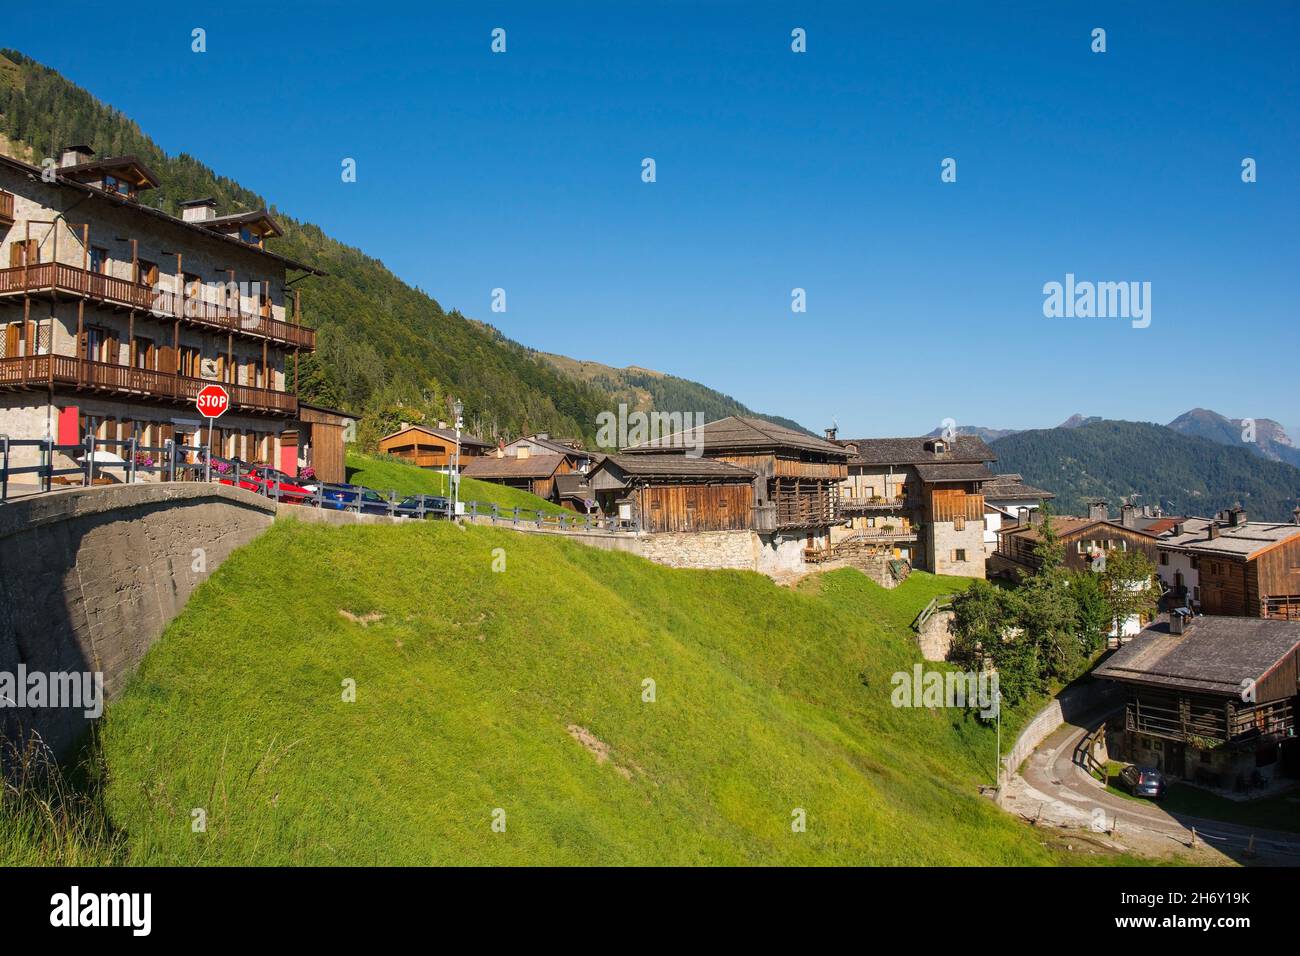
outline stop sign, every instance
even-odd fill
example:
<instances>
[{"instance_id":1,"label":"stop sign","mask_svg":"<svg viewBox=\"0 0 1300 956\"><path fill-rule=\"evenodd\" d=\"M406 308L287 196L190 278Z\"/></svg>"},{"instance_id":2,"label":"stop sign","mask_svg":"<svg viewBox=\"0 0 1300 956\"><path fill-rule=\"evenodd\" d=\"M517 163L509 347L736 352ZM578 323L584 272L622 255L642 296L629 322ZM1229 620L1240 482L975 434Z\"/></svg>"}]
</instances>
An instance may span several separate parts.
<instances>
[{"instance_id":1,"label":"stop sign","mask_svg":"<svg viewBox=\"0 0 1300 956\"><path fill-rule=\"evenodd\" d=\"M230 403L229 395L225 388L218 384L209 384L200 389L196 397L196 408L205 417L211 419L219 418L228 410Z\"/></svg>"}]
</instances>

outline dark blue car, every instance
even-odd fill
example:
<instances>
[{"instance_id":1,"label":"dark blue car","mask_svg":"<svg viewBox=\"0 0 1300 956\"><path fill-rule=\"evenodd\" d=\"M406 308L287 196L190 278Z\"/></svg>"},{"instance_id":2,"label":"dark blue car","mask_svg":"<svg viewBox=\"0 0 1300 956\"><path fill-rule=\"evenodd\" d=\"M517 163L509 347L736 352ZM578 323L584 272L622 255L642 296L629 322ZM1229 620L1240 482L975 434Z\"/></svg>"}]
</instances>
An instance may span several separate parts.
<instances>
[{"instance_id":1,"label":"dark blue car","mask_svg":"<svg viewBox=\"0 0 1300 956\"><path fill-rule=\"evenodd\" d=\"M404 498L398 505L397 514L401 517L419 517L423 508L423 516L427 518L446 518L449 510L449 499L440 496L426 495L415 495Z\"/></svg>"},{"instance_id":2,"label":"dark blue car","mask_svg":"<svg viewBox=\"0 0 1300 956\"><path fill-rule=\"evenodd\" d=\"M390 514L389 500L378 492L364 486L349 484L323 486L321 492L322 497L321 506L338 510L348 510L374 514Z\"/></svg>"}]
</instances>

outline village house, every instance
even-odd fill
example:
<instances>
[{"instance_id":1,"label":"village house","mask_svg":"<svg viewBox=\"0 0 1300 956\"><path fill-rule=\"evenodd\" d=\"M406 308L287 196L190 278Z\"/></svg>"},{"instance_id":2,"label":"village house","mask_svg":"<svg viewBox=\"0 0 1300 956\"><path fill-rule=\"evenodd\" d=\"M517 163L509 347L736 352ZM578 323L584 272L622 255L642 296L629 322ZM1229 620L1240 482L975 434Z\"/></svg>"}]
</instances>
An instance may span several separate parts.
<instances>
[{"instance_id":1,"label":"village house","mask_svg":"<svg viewBox=\"0 0 1300 956\"><path fill-rule=\"evenodd\" d=\"M1021 475L1016 473L997 474L980 488L984 501L984 550L986 559L996 551L999 531L1004 523L1028 522L1032 512L1046 502L1056 498L1052 492L1025 483Z\"/></svg>"},{"instance_id":2,"label":"village house","mask_svg":"<svg viewBox=\"0 0 1300 956\"><path fill-rule=\"evenodd\" d=\"M445 471L449 470L457 449L456 430L448 428L442 423L435 427L403 422L397 430L382 437L378 443L378 451L382 454L401 458L419 467ZM469 461L490 452L492 444L462 431L459 442L460 458L460 469L463 473Z\"/></svg>"},{"instance_id":3,"label":"village house","mask_svg":"<svg viewBox=\"0 0 1300 956\"><path fill-rule=\"evenodd\" d=\"M715 459L663 454L608 455L587 475L587 485L594 492L601 514L616 518L619 525L645 532L692 532L745 530L751 527L755 475L752 471Z\"/></svg>"},{"instance_id":4,"label":"village house","mask_svg":"<svg viewBox=\"0 0 1300 956\"><path fill-rule=\"evenodd\" d=\"M160 185L155 175L135 156L96 158L89 145L65 147L49 181L39 167L0 155L0 262L8 265L0 271L0 432L14 438L50 438L65 445L80 444L89 430L100 440L130 440L157 448L170 439L183 448L209 444L216 455L272 464L293 475L299 466L299 436L322 422L299 422L298 371L300 354L315 349L315 331L303 325L298 293L287 276L324 275L318 269L268 250L267 242L281 231L264 209L217 216L215 200L199 199L183 204L180 219L141 203L142 194ZM222 383L230 394L230 410L212 428L193 406L198 391L209 383ZM38 448L17 448L12 465L39 464ZM59 455L55 467L75 466L75 460Z\"/></svg>"},{"instance_id":5,"label":"village house","mask_svg":"<svg viewBox=\"0 0 1300 956\"><path fill-rule=\"evenodd\" d=\"M539 433L534 435L526 436L502 444L499 450L507 456L518 456L521 452L533 455L561 455L567 459L572 471L585 474L596 463L604 457L601 453L589 452L581 448L577 442L572 440L554 440L546 433Z\"/></svg>"},{"instance_id":6,"label":"village house","mask_svg":"<svg viewBox=\"0 0 1300 956\"><path fill-rule=\"evenodd\" d=\"M1300 622L1237 617L1195 617L1176 611L1170 619L1151 625L1092 672L1095 676L1124 684L1129 693L1123 715L1107 727L1108 754L1208 786L1236 790L1268 783L1277 775L1300 776L1300 754L1296 738L1295 715L1300 699Z\"/></svg>"},{"instance_id":7,"label":"village house","mask_svg":"<svg viewBox=\"0 0 1300 956\"><path fill-rule=\"evenodd\" d=\"M583 473L556 474L555 483L555 493L557 501L561 506L583 515L598 514L598 504L595 493L588 481L588 475Z\"/></svg>"},{"instance_id":8,"label":"village house","mask_svg":"<svg viewBox=\"0 0 1300 956\"><path fill-rule=\"evenodd\" d=\"M1291 523L1249 521L1245 510L1237 506L1211 518L1180 518L1161 534L1158 544L1158 572L1174 601L1207 614L1300 620L1300 508L1295 509Z\"/></svg>"},{"instance_id":9,"label":"village house","mask_svg":"<svg viewBox=\"0 0 1300 956\"><path fill-rule=\"evenodd\" d=\"M927 436L908 438L866 438L839 441L850 454L841 507L849 526L836 532L837 541L870 541L911 562L913 566L935 573L978 578L985 577L985 501L981 488L996 477L986 465L997 458L987 444L977 436Z\"/></svg>"},{"instance_id":10,"label":"village house","mask_svg":"<svg viewBox=\"0 0 1300 956\"><path fill-rule=\"evenodd\" d=\"M553 454L534 455L525 449L513 456L506 456L499 448L495 453L476 457L467 462L461 472L464 476L522 490L548 500L555 500L555 481L557 477L574 472L573 466L565 455Z\"/></svg>"},{"instance_id":11,"label":"village house","mask_svg":"<svg viewBox=\"0 0 1300 956\"><path fill-rule=\"evenodd\" d=\"M672 455L685 458L702 457L734 466L751 474L752 512L740 527L750 527L761 541L759 570L802 569L807 552L830 550L830 529L843 521L840 511L840 484L847 476L848 451L838 444L754 417L731 416L693 428L691 434L674 433L623 449L619 457L638 455ZM728 523L737 520L728 514Z\"/></svg>"},{"instance_id":12,"label":"village house","mask_svg":"<svg viewBox=\"0 0 1300 956\"><path fill-rule=\"evenodd\" d=\"M1071 570L1103 570L1106 552L1138 550L1146 554L1154 565L1157 560L1158 534L1139 527L1139 513L1135 506L1127 505L1122 508L1119 520L1110 519L1107 502L1098 501L1090 504L1088 517L1052 515L1051 526L1064 550L1064 565ZM994 573L1017 578L1035 572L1041 564L1034 551L1041 540L1042 514L1033 511L1025 521L1002 526L998 531L999 543L991 564Z\"/></svg>"}]
</instances>

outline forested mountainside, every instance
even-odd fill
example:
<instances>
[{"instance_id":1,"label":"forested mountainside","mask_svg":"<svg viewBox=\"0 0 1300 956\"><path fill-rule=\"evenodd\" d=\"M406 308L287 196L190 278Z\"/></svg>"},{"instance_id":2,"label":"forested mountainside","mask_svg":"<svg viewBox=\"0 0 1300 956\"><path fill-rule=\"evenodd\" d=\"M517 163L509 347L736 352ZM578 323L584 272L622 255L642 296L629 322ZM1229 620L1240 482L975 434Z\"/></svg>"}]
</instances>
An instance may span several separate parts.
<instances>
[{"instance_id":1,"label":"forested mountainside","mask_svg":"<svg viewBox=\"0 0 1300 956\"><path fill-rule=\"evenodd\" d=\"M1123 500L1163 507L1167 513L1207 515L1240 502L1253 519L1286 521L1300 500L1300 468L1262 458L1243 447L1224 446L1203 438L1185 436L1162 425L1120 421L1096 421L1074 427L1024 431L996 440L991 446L997 455L996 471L1021 473L1026 481L1057 493L1053 507L1059 512L1081 514L1090 500L1106 499L1114 511Z\"/></svg>"},{"instance_id":2,"label":"forested mountainside","mask_svg":"<svg viewBox=\"0 0 1300 956\"><path fill-rule=\"evenodd\" d=\"M175 215L180 201L212 195L222 213L269 208L286 233L271 246L275 251L319 266L330 276L301 283L304 320L318 330L318 351L303 363L302 398L363 414L360 438L364 446L400 421L449 419L448 402L453 395L465 401L468 429L491 438L537 430L594 441L598 412L617 409L616 390L568 373L489 325L444 308L432 296L403 282L377 259L327 236L319 227L300 220L188 154L167 155L135 122L47 67L16 51L0 48L0 149L35 163L69 143L87 142L101 155L137 154L162 180L161 187L145 193L142 201ZM670 402L666 410L708 411L700 405L748 409L698 384L664 375L658 390L648 389L653 402Z\"/></svg>"}]
</instances>

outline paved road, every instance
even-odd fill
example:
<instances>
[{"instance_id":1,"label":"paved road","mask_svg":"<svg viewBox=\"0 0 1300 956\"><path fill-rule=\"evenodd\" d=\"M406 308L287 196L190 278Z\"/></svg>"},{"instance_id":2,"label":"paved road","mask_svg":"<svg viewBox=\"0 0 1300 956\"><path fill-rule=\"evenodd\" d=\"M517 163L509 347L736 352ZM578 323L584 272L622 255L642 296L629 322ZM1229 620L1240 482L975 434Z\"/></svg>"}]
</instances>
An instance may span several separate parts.
<instances>
[{"instance_id":1,"label":"paved road","mask_svg":"<svg viewBox=\"0 0 1300 956\"><path fill-rule=\"evenodd\" d=\"M1187 846L1191 839L1191 828L1195 828L1197 839L1235 859L1242 860L1250 838L1255 836L1256 861L1284 865L1300 865L1300 834L1272 831L1186 816L1174 817L1152 801L1137 801L1112 794L1074 762L1074 754L1089 728L1096 728L1101 720L1065 724L1040 745L1025 764L1022 778L1035 790L1090 815L1100 806L1109 818L1118 820L1120 839L1126 828L1139 827Z\"/></svg>"}]
</instances>

